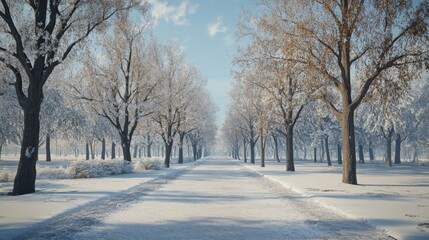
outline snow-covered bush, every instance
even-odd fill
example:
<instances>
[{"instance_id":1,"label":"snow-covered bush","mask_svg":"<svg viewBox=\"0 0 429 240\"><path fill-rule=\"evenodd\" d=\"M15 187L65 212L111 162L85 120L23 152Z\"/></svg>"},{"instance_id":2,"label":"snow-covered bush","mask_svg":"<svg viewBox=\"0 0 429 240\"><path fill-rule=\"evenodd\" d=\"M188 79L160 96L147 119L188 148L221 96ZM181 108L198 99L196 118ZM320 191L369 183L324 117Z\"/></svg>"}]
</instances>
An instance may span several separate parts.
<instances>
[{"instance_id":1,"label":"snow-covered bush","mask_svg":"<svg viewBox=\"0 0 429 240\"><path fill-rule=\"evenodd\" d=\"M5 169L1 169L0 172L0 182L9 182L13 181L13 178L14 176L10 170Z\"/></svg>"},{"instance_id":2,"label":"snow-covered bush","mask_svg":"<svg viewBox=\"0 0 429 240\"><path fill-rule=\"evenodd\" d=\"M138 172L143 172L149 170L158 170L164 167L163 159L158 157L153 157L151 158L147 158L137 159L130 163L129 162L117 159L109 160L82 160L74 161L70 166L57 168L46 166L37 165L37 179L64 179L91 178L102 177L127 173ZM11 182L14 180L15 172L8 169L0 169L0 182Z\"/></svg>"},{"instance_id":3,"label":"snow-covered bush","mask_svg":"<svg viewBox=\"0 0 429 240\"><path fill-rule=\"evenodd\" d=\"M133 162L134 168L134 172L142 172L148 170L158 170L162 168L163 166L163 159L161 158L151 157L153 158L144 158L136 160Z\"/></svg>"},{"instance_id":4,"label":"snow-covered bush","mask_svg":"<svg viewBox=\"0 0 429 240\"><path fill-rule=\"evenodd\" d=\"M70 173L69 168L61 167L57 168L47 167L43 167L39 165L37 165L37 179L70 179L71 177Z\"/></svg>"},{"instance_id":5,"label":"snow-covered bush","mask_svg":"<svg viewBox=\"0 0 429 240\"><path fill-rule=\"evenodd\" d=\"M131 163L122 160L118 160L112 159L114 160L93 160L87 161L89 160L76 161L70 165L69 170L71 178L90 178L101 177L120 174L127 173L131 173L133 169Z\"/></svg>"}]
</instances>

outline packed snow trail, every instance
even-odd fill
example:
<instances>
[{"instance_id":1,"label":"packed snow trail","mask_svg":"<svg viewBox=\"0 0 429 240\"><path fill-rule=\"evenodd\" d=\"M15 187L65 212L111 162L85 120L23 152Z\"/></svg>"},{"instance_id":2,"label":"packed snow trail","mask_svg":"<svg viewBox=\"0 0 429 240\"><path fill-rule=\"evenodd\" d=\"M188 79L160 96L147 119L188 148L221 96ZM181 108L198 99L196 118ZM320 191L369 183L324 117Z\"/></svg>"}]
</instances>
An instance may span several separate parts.
<instances>
[{"instance_id":1,"label":"packed snow trail","mask_svg":"<svg viewBox=\"0 0 429 240\"><path fill-rule=\"evenodd\" d=\"M211 158L190 170L184 170L164 179L156 179L151 182L135 187L119 195L98 204L84 207L47 224L36 232L25 235L26 239L164 239L329 239L390 239L387 235L371 227L364 222L351 220L335 214L311 200L293 192L229 160Z\"/></svg>"}]
</instances>

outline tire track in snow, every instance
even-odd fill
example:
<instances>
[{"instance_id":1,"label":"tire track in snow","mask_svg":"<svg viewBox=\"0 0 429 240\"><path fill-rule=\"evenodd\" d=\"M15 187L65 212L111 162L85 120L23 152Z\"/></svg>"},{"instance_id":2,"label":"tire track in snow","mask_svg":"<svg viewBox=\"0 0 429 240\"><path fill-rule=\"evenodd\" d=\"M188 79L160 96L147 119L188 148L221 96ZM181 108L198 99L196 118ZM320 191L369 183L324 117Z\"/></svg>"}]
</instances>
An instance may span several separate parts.
<instances>
[{"instance_id":1,"label":"tire track in snow","mask_svg":"<svg viewBox=\"0 0 429 240\"><path fill-rule=\"evenodd\" d=\"M79 207L72 209L52 218L37 224L33 229L21 236L13 238L18 240L25 239L42 239L63 240L74 239L75 234L89 229L101 223L104 218L114 212L123 209L132 204L143 200L146 195L153 191L161 188L166 184L175 179L176 179L200 164L197 163L181 169L174 169L173 172L163 175L120 192L112 196L104 197Z\"/></svg>"}]
</instances>

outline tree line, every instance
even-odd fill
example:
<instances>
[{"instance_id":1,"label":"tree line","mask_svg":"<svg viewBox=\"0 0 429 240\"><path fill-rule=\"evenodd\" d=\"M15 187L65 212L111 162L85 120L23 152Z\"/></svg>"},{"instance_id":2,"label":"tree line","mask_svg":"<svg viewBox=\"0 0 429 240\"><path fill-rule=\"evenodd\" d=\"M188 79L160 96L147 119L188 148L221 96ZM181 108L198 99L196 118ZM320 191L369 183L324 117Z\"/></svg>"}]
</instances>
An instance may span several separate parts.
<instances>
[{"instance_id":1,"label":"tree line","mask_svg":"<svg viewBox=\"0 0 429 240\"><path fill-rule=\"evenodd\" d=\"M374 144L379 141L377 136L382 136L386 143L385 161L392 166L391 141L396 140L395 162L399 164L401 143L407 141L413 146L415 154L427 148L428 111L427 100L429 53L428 29L429 1L365 1L329 0L319 1L259 0L253 10L244 10L238 25L238 36L248 43L240 49L234 59L234 83L231 93L232 103L223 126L223 136L233 157L239 158L241 148L246 162L249 146L251 163L255 162L255 147L259 141L261 166L265 166L265 153L267 142L271 143L277 151L279 136L283 136L285 149L286 171L295 171L295 148L313 149L315 161L318 143L322 139L327 159L331 165L329 139L337 144L337 158L343 169L342 182L357 185L356 165L358 152L360 162L364 161L363 146L367 146L371 160L374 160Z\"/></svg>"},{"instance_id":2,"label":"tree line","mask_svg":"<svg viewBox=\"0 0 429 240\"><path fill-rule=\"evenodd\" d=\"M192 151L195 159L201 156L204 148L207 152L212 146L216 130L215 121L216 108L205 87L206 80L196 68L186 62L185 56L176 43L159 44L150 34L151 19L148 15L149 5L147 1L66 1L56 0L34 1L12 1L2 0L0 7L0 42L1 104L0 147L10 142L21 145L20 158L12 196L35 192L36 165L40 146L45 145L47 160L51 160L50 154L51 136L67 140L72 147L85 145L86 159L94 149L94 143L98 141L102 143L101 157L106 158L106 139L112 143L111 157L115 157L116 143L121 145L124 160L130 161L137 156L139 146L145 146L147 156L151 156L151 145L162 140L166 167L170 165L171 153L176 140L179 148L179 162L183 162L183 146L188 142L192 147ZM134 154L130 153L134 144Z\"/></svg>"}]
</instances>

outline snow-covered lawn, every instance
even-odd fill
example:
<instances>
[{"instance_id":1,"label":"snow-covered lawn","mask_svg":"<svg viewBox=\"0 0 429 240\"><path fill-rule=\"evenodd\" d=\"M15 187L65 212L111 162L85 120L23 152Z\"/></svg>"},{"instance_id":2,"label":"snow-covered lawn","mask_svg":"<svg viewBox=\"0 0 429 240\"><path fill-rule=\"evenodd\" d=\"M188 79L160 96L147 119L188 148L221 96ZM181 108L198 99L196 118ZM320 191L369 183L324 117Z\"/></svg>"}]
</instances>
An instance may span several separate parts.
<instances>
[{"instance_id":1,"label":"snow-covered lawn","mask_svg":"<svg viewBox=\"0 0 429 240\"><path fill-rule=\"evenodd\" d=\"M50 219L20 237L20 239L163 239L185 240L189 239L212 240L237 239L255 240L268 239L274 240L297 239L390 239L383 231L378 231L364 222L357 220L352 220L334 213L311 200L266 179L228 159L220 157L207 159L191 169L177 171L167 170L173 174L141 184L117 194L78 208Z\"/></svg>"},{"instance_id":2,"label":"snow-covered lawn","mask_svg":"<svg viewBox=\"0 0 429 240\"><path fill-rule=\"evenodd\" d=\"M397 239L429 239L429 166L418 166L409 164L397 165L390 168L380 164L358 164L358 185L341 184L341 166L328 167L326 163L314 163L307 161L296 161L296 172L286 172L284 163L268 161L265 168L261 168L258 162L254 165L246 163L245 166L262 174L267 178L283 185L309 198L314 199L323 205L339 213L355 219L364 219L378 228L386 230L388 234Z\"/></svg>"},{"instance_id":3,"label":"snow-covered lawn","mask_svg":"<svg viewBox=\"0 0 429 240\"><path fill-rule=\"evenodd\" d=\"M38 227L37 223L48 219L71 210L75 211L78 208L90 204L95 204L101 199L110 197L121 194L121 192L151 180L171 174L192 164L193 163L180 166L176 165L168 169L162 169L159 171L151 171L141 172L98 178L70 179L42 179L36 181L36 193L19 196L7 196L6 194L12 190L13 182L6 182L0 183L0 239L10 239L22 234L27 230Z\"/></svg>"},{"instance_id":4,"label":"snow-covered lawn","mask_svg":"<svg viewBox=\"0 0 429 240\"><path fill-rule=\"evenodd\" d=\"M125 236L138 239L144 234L166 239L195 236L205 239L222 239L246 236L246 239L263 239L269 236L273 239L289 239L311 237L340 239L385 238L382 232L374 231L359 220L363 219L397 239L427 239L429 235L429 167L405 165L390 168L377 164L358 164L358 180L360 185L354 186L341 183L341 168L337 166L331 167L318 163L296 161L296 173L285 172L284 164L268 161L266 168L246 163L243 168L239 162L224 158L210 158L201 164L174 165L169 169L165 169L97 178L71 179L37 179L37 193L12 197L5 194L12 190L12 182L0 183L0 239L33 236L37 239L64 237L72 239L89 238L114 239ZM258 177L253 171L263 174L265 178ZM194 166L198 166L188 172L182 171ZM320 207L316 202L327 208Z\"/></svg>"}]
</instances>

